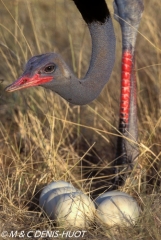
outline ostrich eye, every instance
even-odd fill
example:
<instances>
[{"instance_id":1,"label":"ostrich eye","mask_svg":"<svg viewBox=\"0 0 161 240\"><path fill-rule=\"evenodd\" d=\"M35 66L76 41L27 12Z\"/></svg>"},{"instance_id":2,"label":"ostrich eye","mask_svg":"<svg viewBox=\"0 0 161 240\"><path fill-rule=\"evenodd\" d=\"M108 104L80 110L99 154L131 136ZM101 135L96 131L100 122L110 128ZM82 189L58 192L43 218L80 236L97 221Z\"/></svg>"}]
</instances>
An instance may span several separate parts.
<instances>
[{"instance_id":1,"label":"ostrich eye","mask_svg":"<svg viewBox=\"0 0 161 240\"><path fill-rule=\"evenodd\" d=\"M45 67L44 70L45 73L52 73L55 69L55 65L49 65Z\"/></svg>"}]
</instances>

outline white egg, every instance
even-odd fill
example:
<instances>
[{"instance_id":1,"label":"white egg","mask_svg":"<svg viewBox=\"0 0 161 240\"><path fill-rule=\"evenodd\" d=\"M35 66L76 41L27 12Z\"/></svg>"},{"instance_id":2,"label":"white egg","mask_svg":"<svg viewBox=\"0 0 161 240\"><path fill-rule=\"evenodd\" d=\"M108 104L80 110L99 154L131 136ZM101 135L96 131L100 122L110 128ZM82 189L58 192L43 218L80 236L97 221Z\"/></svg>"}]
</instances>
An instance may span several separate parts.
<instances>
[{"instance_id":1,"label":"white egg","mask_svg":"<svg viewBox=\"0 0 161 240\"><path fill-rule=\"evenodd\" d=\"M44 207L44 210L50 218L52 215L53 217L54 213L53 210L54 212L56 202L55 197L59 196L60 195L68 193L79 192L81 193L82 192L77 189L73 187L60 187L62 188L57 188L52 190L50 194L49 194L47 199L46 200Z\"/></svg>"},{"instance_id":2,"label":"white egg","mask_svg":"<svg viewBox=\"0 0 161 240\"><path fill-rule=\"evenodd\" d=\"M53 189L65 187L73 187L74 189L73 185L67 182L63 181L58 181L56 182L52 182L46 186L44 188L41 193L39 200L39 204L41 208L42 207L43 208L47 199L53 190Z\"/></svg>"},{"instance_id":3,"label":"white egg","mask_svg":"<svg viewBox=\"0 0 161 240\"><path fill-rule=\"evenodd\" d=\"M90 198L86 195L81 192L74 192L70 193L65 193L57 196L53 198L52 193L47 200L47 202L46 206L48 206L52 207L52 211L50 215L50 218L56 221L58 226L63 227L79 227L79 229L81 229L89 226L90 224L94 219L95 208L94 204ZM51 205L50 205L50 201L52 202Z\"/></svg>"},{"instance_id":4,"label":"white egg","mask_svg":"<svg viewBox=\"0 0 161 240\"><path fill-rule=\"evenodd\" d=\"M118 225L129 226L135 223L139 216L140 212L140 208L135 200L129 195L125 193L117 191L111 191L103 194L96 199L95 202L97 208L96 212L96 216L97 222L101 221L109 226Z\"/></svg>"},{"instance_id":5,"label":"white egg","mask_svg":"<svg viewBox=\"0 0 161 240\"><path fill-rule=\"evenodd\" d=\"M128 194L123 192L117 191L108 191L110 192L106 192L102 194L98 197L95 199L95 203L98 205L99 204L104 200L105 200L105 198L113 196L115 196L119 195L123 196L132 197Z\"/></svg>"}]
</instances>

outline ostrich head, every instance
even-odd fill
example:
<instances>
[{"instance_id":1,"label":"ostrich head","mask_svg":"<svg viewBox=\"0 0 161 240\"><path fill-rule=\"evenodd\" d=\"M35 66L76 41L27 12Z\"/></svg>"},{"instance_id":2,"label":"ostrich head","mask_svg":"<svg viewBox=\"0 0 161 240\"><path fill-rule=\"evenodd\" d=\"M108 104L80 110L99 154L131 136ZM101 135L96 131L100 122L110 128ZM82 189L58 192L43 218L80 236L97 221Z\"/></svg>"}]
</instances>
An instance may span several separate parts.
<instances>
[{"instance_id":1,"label":"ostrich head","mask_svg":"<svg viewBox=\"0 0 161 240\"><path fill-rule=\"evenodd\" d=\"M61 57L61 56L55 53L48 53L46 54L38 55L31 58L27 63L24 71L20 78L19 78L5 89L7 92L11 92L25 88L27 88L35 86L42 86L46 88L50 88L50 86L54 87L54 85L65 85L66 81L67 83L70 78L71 80L71 73L68 67Z\"/></svg>"}]
</instances>

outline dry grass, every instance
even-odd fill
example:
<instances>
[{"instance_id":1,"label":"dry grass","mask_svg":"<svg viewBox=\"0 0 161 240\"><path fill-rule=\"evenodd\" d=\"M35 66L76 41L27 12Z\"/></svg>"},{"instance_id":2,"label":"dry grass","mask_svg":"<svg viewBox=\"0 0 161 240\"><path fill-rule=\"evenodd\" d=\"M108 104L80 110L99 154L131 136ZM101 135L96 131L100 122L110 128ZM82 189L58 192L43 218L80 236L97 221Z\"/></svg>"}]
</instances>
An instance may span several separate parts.
<instances>
[{"instance_id":1,"label":"dry grass","mask_svg":"<svg viewBox=\"0 0 161 240\"><path fill-rule=\"evenodd\" d=\"M120 58L121 54L120 49L121 45L119 25L115 22L117 38L117 57L115 67L110 81L102 92L99 98L89 105L81 107L70 105L57 95L39 88L29 89L11 94L5 93L2 89L21 74L23 64L30 56L44 52L56 51L60 53L68 64L79 77L83 76L88 67L90 56L90 39L87 27L82 20L80 15L71 1L59 0L42 1L27 0L0 0L0 27L1 31L0 40L1 45L0 78L4 80L0 85L0 171L0 192L0 232L13 230L24 231L40 229L45 230L55 229L54 225L46 216L42 214L38 205L39 194L43 186L54 180L64 180L72 182L78 188L94 197L110 187L111 162L114 161L118 120L119 102ZM161 94L160 90L161 82L161 24L161 17L160 13L161 5L158 0L145 1L145 9L138 36L136 54L138 82L138 114L140 154L139 161L144 168L137 184L132 181L123 186L123 190L135 196L144 211L135 227L118 229L114 231L106 227L90 229L83 239L147 239L156 239L160 240L161 236L160 172L161 144Z\"/></svg>"}]
</instances>

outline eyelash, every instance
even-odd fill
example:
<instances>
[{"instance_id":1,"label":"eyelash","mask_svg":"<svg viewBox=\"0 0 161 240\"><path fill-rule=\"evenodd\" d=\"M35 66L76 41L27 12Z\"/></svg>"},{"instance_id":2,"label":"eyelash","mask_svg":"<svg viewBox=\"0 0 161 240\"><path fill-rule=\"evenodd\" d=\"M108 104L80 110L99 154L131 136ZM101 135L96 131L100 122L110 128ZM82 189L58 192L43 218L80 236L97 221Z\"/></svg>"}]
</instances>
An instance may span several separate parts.
<instances>
[{"instance_id":1,"label":"eyelash","mask_svg":"<svg viewBox=\"0 0 161 240\"><path fill-rule=\"evenodd\" d=\"M55 65L49 65L45 67L44 70L45 73L51 73L55 71Z\"/></svg>"}]
</instances>

